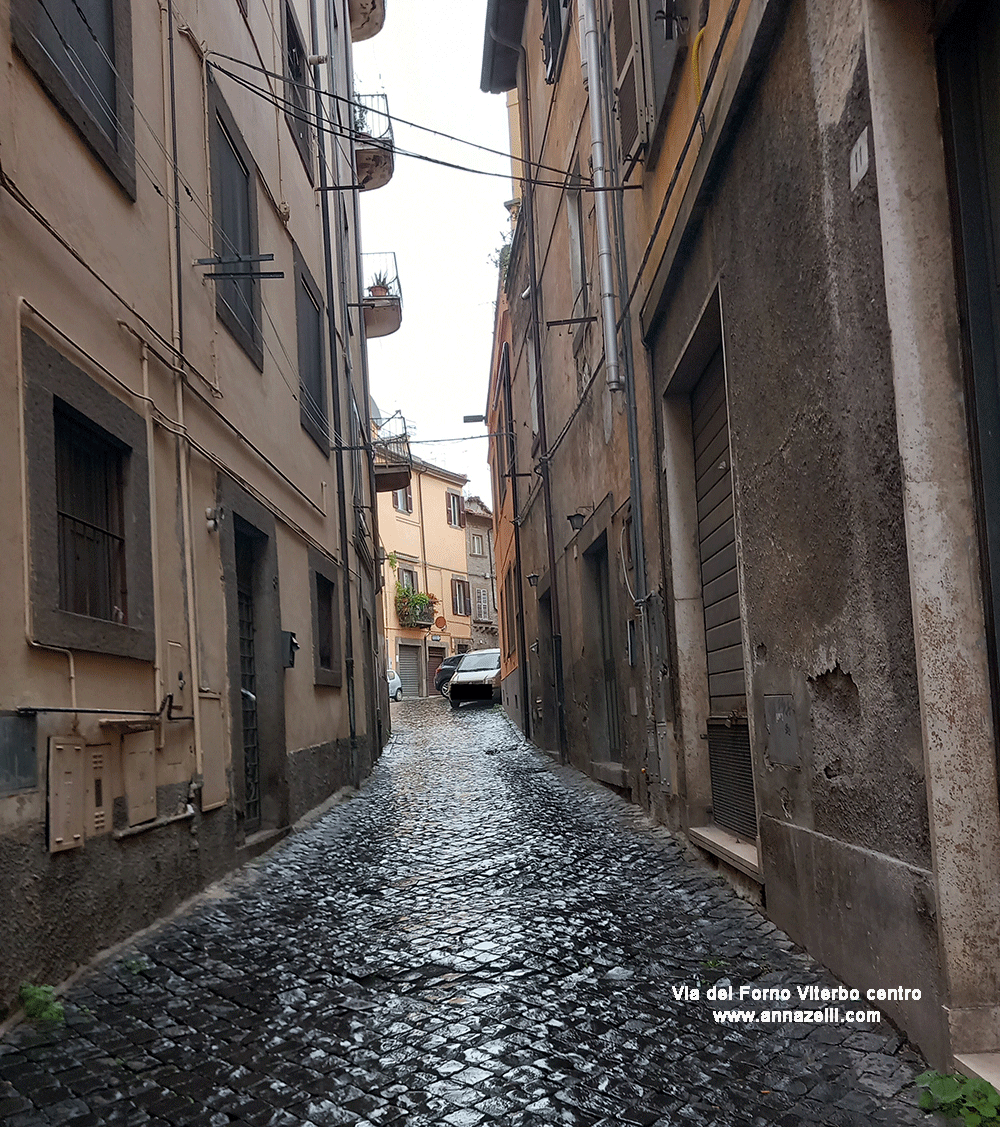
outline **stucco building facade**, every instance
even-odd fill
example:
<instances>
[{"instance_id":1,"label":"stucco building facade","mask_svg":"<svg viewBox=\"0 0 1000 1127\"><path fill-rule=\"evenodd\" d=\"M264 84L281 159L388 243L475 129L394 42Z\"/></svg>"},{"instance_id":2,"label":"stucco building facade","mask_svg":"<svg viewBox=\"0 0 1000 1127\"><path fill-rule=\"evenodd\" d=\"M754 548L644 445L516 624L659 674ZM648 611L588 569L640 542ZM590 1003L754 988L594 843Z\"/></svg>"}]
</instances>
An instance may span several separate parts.
<instances>
[{"instance_id":1,"label":"stucco building facade","mask_svg":"<svg viewBox=\"0 0 1000 1127\"><path fill-rule=\"evenodd\" d=\"M472 635L474 612L468 567L465 500L462 492L468 478L414 457L409 486L379 496L379 525L383 551L383 610L385 625L385 663L399 672L405 697L433 695L435 670L444 658L473 648Z\"/></svg>"},{"instance_id":2,"label":"stucco building facade","mask_svg":"<svg viewBox=\"0 0 1000 1127\"><path fill-rule=\"evenodd\" d=\"M508 375L517 470L538 472L509 518L519 530L521 588L533 738L554 747L546 717L565 709L564 753L596 777L624 789L699 847L783 928L858 989L915 985L922 996L882 1004L934 1062L996 1077L1000 1037L1000 805L997 784L996 506L994 238L985 206L996 178L987 138L994 127L998 21L992 4L901 0L712 0L708 3L532 4L492 0L487 18L482 87L509 93L515 152L534 162L523 186L494 353L493 396Z\"/></svg>"},{"instance_id":3,"label":"stucco building facade","mask_svg":"<svg viewBox=\"0 0 1000 1127\"><path fill-rule=\"evenodd\" d=\"M0 864L8 897L0 928L0 1006L10 1002L20 980L57 981L95 952L142 927L284 833L308 808L367 774L388 733L388 703L380 667L375 476L367 418L366 329L386 332L400 312L398 281L374 299L364 284L356 191L327 191L331 184L384 183L392 163L391 139L353 130L352 41L380 30L383 4L282 2L76 5L68 0L3 0L0 4L0 55L5 75L0 124L0 390L10 438L0 453L0 472L10 485L2 506L4 601L0 619Z\"/></svg>"}]
</instances>

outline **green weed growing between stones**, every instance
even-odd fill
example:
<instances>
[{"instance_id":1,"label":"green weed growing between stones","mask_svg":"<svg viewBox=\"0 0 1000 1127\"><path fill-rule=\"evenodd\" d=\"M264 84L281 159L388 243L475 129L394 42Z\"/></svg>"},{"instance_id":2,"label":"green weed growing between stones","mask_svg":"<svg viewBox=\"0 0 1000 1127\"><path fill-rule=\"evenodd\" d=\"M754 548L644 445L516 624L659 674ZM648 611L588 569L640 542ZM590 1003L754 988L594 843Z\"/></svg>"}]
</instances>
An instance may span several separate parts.
<instances>
[{"instance_id":1,"label":"green weed growing between stones","mask_svg":"<svg viewBox=\"0 0 1000 1127\"><path fill-rule=\"evenodd\" d=\"M963 1075L946 1075L930 1070L917 1077L915 1083L922 1089L919 1099L919 1106L926 1111L937 1111L947 1118L963 1120L965 1127L1000 1124L1000 1093L985 1080L969 1078Z\"/></svg>"},{"instance_id":2,"label":"green weed growing between stones","mask_svg":"<svg viewBox=\"0 0 1000 1127\"><path fill-rule=\"evenodd\" d=\"M50 985L37 985L24 981L19 987L19 997L27 1017L40 1025L55 1025L62 1024L65 1018L63 1005L54 999L54 987Z\"/></svg>"}]
</instances>

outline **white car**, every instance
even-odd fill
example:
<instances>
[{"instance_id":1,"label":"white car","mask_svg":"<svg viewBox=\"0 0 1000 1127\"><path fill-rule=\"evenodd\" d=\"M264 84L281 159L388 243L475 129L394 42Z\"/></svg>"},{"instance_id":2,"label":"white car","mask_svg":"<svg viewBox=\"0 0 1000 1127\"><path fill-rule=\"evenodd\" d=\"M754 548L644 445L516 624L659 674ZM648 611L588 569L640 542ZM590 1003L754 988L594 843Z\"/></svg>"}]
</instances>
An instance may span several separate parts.
<instances>
[{"instance_id":1,"label":"white car","mask_svg":"<svg viewBox=\"0 0 1000 1127\"><path fill-rule=\"evenodd\" d=\"M464 657L450 681L448 693L452 709L457 709L463 701L476 700L497 702L500 698L500 649L488 649L467 653Z\"/></svg>"},{"instance_id":2,"label":"white car","mask_svg":"<svg viewBox=\"0 0 1000 1127\"><path fill-rule=\"evenodd\" d=\"M401 681L397 672L393 668L388 668L386 674L388 685L388 691L391 699L397 701L401 700L403 696L403 691Z\"/></svg>"}]
</instances>

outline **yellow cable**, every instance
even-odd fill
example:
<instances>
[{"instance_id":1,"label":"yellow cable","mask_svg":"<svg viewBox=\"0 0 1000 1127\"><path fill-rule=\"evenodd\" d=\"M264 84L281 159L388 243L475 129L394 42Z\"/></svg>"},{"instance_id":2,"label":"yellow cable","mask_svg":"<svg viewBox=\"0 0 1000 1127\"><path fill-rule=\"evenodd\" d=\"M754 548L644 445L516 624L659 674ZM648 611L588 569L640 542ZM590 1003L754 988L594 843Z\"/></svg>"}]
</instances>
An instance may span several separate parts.
<instances>
[{"instance_id":1,"label":"yellow cable","mask_svg":"<svg viewBox=\"0 0 1000 1127\"><path fill-rule=\"evenodd\" d=\"M700 105L703 93L700 75L700 48L706 31L706 27L702 27L695 39L692 50L692 65L696 102L696 107Z\"/></svg>"}]
</instances>

